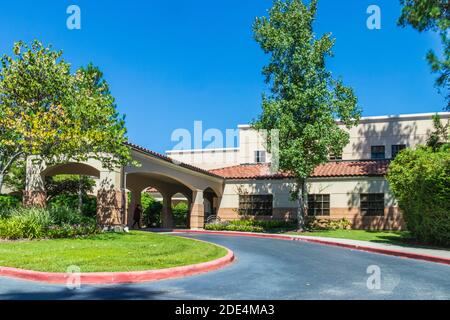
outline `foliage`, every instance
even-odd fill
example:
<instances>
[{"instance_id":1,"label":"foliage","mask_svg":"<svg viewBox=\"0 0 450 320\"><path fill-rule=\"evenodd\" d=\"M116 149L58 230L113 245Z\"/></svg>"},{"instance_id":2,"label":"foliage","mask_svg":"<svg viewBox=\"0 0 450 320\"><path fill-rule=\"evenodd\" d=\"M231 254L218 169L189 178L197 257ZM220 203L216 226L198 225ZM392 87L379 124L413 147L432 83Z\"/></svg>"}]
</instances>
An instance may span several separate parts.
<instances>
[{"instance_id":1,"label":"foliage","mask_svg":"<svg viewBox=\"0 0 450 320\"><path fill-rule=\"evenodd\" d=\"M206 230L217 230L232 231L255 232L281 231L285 231L295 229L296 225L295 221L269 220L242 219L238 220L226 221L222 222L209 224L204 225Z\"/></svg>"},{"instance_id":2,"label":"foliage","mask_svg":"<svg viewBox=\"0 0 450 320\"><path fill-rule=\"evenodd\" d=\"M188 218L189 209L187 203L183 202L179 202L179 203L173 206L172 205L172 210L174 221L174 225L177 227L186 227L186 223Z\"/></svg>"},{"instance_id":3,"label":"foliage","mask_svg":"<svg viewBox=\"0 0 450 320\"><path fill-rule=\"evenodd\" d=\"M399 19L398 24L403 27L410 25L420 32L431 30L439 33L443 47L443 58L441 61L431 49L428 53L427 59L431 67L432 72L439 74L436 80L436 86L447 91L446 97L447 101L446 109L450 111L450 40L449 36L450 22L450 8L448 0L400 0L402 6L403 6L401 15Z\"/></svg>"},{"instance_id":4,"label":"foliage","mask_svg":"<svg viewBox=\"0 0 450 320\"><path fill-rule=\"evenodd\" d=\"M73 76L70 72L70 65L63 60L61 51L53 51L51 45L47 47L35 40L30 46L20 42L14 44L13 57L5 55L1 60L2 68L0 72L0 187L4 176L15 161L20 158L25 159L30 155L39 155L39 161L44 161L48 164L87 160L88 157L100 160L106 168L110 168L115 165L129 163L131 159L129 149L126 145L126 132L124 120L118 113L108 86L99 69L91 65L78 69Z\"/></svg>"},{"instance_id":5,"label":"foliage","mask_svg":"<svg viewBox=\"0 0 450 320\"><path fill-rule=\"evenodd\" d=\"M2 209L9 208L13 208L19 206L21 203L21 199L19 196L5 195L0 195L0 210Z\"/></svg>"},{"instance_id":6,"label":"foliage","mask_svg":"<svg viewBox=\"0 0 450 320\"><path fill-rule=\"evenodd\" d=\"M434 243L448 246L450 243L450 203L449 199L450 189L450 149L448 145L444 145L443 147L434 153L432 148L420 146L415 149L405 149L391 162L387 178L394 194L402 211L408 229L412 235L422 242Z\"/></svg>"},{"instance_id":7,"label":"foliage","mask_svg":"<svg viewBox=\"0 0 450 320\"><path fill-rule=\"evenodd\" d=\"M294 221L272 220L266 220L244 219L239 219L241 220L236 220L230 221L231 226L232 225L239 226L249 226L260 227L264 229L264 231L267 231L277 229L285 229L287 230L292 229L296 227L296 222Z\"/></svg>"},{"instance_id":8,"label":"foliage","mask_svg":"<svg viewBox=\"0 0 450 320\"><path fill-rule=\"evenodd\" d=\"M437 113L433 117L433 121L434 131L432 131L427 140L427 146L432 148L433 151L436 151L441 148L446 144L448 144L450 140L449 133L449 129L450 121L445 124L442 123L441 118Z\"/></svg>"},{"instance_id":9,"label":"foliage","mask_svg":"<svg viewBox=\"0 0 450 320\"><path fill-rule=\"evenodd\" d=\"M270 95L263 95L262 113L252 125L257 129L278 130L278 139L279 169L294 174L297 182L292 194L293 198L300 200L298 219L299 229L303 228L306 199L306 180L317 166L328 161L330 154L340 154L349 141L349 134L336 123L336 117L347 129L356 124L360 116L360 111L357 105L357 99L351 88L344 85L342 81L333 79L331 72L327 70L325 60L332 55L334 40L329 33L317 38L313 31L313 25L317 9L317 0L312 0L308 7L299 0L288 0L286 1L276 1L269 11L269 17L257 18L253 26L254 37L266 54L270 54L270 63L263 68L263 73L270 88ZM272 147L271 138L268 134L268 148Z\"/></svg>"},{"instance_id":10,"label":"foliage","mask_svg":"<svg viewBox=\"0 0 450 320\"><path fill-rule=\"evenodd\" d=\"M46 177L45 182L45 188L47 195L47 200L49 201L55 197L61 195L78 195L80 192L84 197L90 192L92 192L95 185L95 181L90 177L86 176L74 175L57 175L52 177Z\"/></svg>"},{"instance_id":11,"label":"foliage","mask_svg":"<svg viewBox=\"0 0 450 320\"><path fill-rule=\"evenodd\" d=\"M17 207L19 208L7 209L2 210L0 214L0 238L7 239L31 239L61 237L68 237L92 234L98 232L95 219L89 218L81 215L76 211L63 207L51 207L46 209L38 208L29 208Z\"/></svg>"},{"instance_id":12,"label":"foliage","mask_svg":"<svg viewBox=\"0 0 450 320\"><path fill-rule=\"evenodd\" d=\"M158 201L148 193L144 192L141 196L141 202L143 211L144 223L145 225L153 227L161 227L161 214L163 206L161 202Z\"/></svg>"},{"instance_id":13,"label":"foliage","mask_svg":"<svg viewBox=\"0 0 450 320\"><path fill-rule=\"evenodd\" d=\"M227 223L219 223L215 224L205 224L204 228L205 230L224 231L232 231L251 232L262 232L264 231L262 227L253 226L245 225L235 225Z\"/></svg>"},{"instance_id":14,"label":"foliage","mask_svg":"<svg viewBox=\"0 0 450 320\"><path fill-rule=\"evenodd\" d=\"M64 194L53 197L47 204L52 207L66 207L78 210L78 205L79 199L77 195L71 195ZM82 200L82 204L81 211L82 215L90 217L95 217L97 212L97 199L95 196L91 196L83 195Z\"/></svg>"},{"instance_id":15,"label":"foliage","mask_svg":"<svg viewBox=\"0 0 450 320\"><path fill-rule=\"evenodd\" d=\"M26 163L22 158L18 158L10 167L7 174L4 179L4 184L12 190L19 193L22 193L26 186Z\"/></svg>"},{"instance_id":16,"label":"foliage","mask_svg":"<svg viewBox=\"0 0 450 320\"><path fill-rule=\"evenodd\" d=\"M313 217L309 217L307 220L306 229L311 231L314 230L347 230L351 229L352 225L352 222L345 218L340 219L336 220L330 219L320 219Z\"/></svg>"}]
</instances>

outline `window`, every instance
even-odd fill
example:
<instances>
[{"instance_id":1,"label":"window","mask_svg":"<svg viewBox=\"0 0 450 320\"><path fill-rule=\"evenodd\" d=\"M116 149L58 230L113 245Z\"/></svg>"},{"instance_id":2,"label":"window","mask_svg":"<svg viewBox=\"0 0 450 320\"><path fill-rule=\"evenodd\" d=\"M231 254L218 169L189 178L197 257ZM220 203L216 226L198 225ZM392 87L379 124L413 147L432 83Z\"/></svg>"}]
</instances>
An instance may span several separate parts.
<instances>
[{"instance_id":1,"label":"window","mask_svg":"<svg viewBox=\"0 0 450 320\"><path fill-rule=\"evenodd\" d=\"M361 214L365 216L383 216L384 214L384 193L371 193L367 194L360 194L361 208Z\"/></svg>"},{"instance_id":2,"label":"window","mask_svg":"<svg viewBox=\"0 0 450 320\"><path fill-rule=\"evenodd\" d=\"M371 149L371 159L385 159L385 146L372 146Z\"/></svg>"},{"instance_id":3,"label":"window","mask_svg":"<svg viewBox=\"0 0 450 320\"><path fill-rule=\"evenodd\" d=\"M391 154L391 158L394 159L398 153L402 150L406 148L406 145L402 144L398 145L392 145Z\"/></svg>"},{"instance_id":4,"label":"window","mask_svg":"<svg viewBox=\"0 0 450 320\"><path fill-rule=\"evenodd\" d=\"M337 161L342 160L342 154L330 154L329 159L331 161Z\"/></svg>"},{"instance_id":5,"label":"window","mask_svg":"<svg viewBox=\"0 0 450 320\"><path fill-rule=\"evenodd\" d=\"M308 197L308 216L329 216L330 214L330 195L328 194L309 194Z\"/></svg>"},{"instance_id":6,"label":"window","mask_svg":"<svg viewBox=\"0 0 450 320\"><path fill-rule=\"evenodd\" d=\"M239 212L241 215L264 216L272 216L273 200L273 195L239 195Z\"/></svg>"},{"instance_id":7,"label":"window","mask_svg":"<svg viewBox=\"0 0 450 320\"><path fill-rule=\"evenodd\" d=\"M266 161L266 152L264 151L255 151L255 162L258 163L265 163Z\"/></svg>"}]
</instances>

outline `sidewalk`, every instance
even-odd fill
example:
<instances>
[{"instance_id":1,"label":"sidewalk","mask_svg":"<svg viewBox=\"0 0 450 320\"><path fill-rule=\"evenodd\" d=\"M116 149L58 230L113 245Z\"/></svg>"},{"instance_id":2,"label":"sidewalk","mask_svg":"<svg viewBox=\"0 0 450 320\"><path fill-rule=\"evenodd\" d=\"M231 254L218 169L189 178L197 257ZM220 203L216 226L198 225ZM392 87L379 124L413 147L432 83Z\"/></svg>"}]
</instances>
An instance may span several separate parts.
<instances>
[{"instance_id":1,"label":"sidewalk","mask_svg":"<svg viewBox=\"0 0 450 320\"><path fill-rule=\"evenodd\" d=\"M356 240L337 238L321 237L309 236L301 236L291 235L294 237L307 240L322 240L331 242L339 244L347 244L352 246L365 247L369 247L379 249L399 251L415 254L423 255L432 256L438 257L450 260L450 250L438 249L432 249L417 247L396 245L385 243L378 243L366 241Z\"/></svg>"}]
</instances>

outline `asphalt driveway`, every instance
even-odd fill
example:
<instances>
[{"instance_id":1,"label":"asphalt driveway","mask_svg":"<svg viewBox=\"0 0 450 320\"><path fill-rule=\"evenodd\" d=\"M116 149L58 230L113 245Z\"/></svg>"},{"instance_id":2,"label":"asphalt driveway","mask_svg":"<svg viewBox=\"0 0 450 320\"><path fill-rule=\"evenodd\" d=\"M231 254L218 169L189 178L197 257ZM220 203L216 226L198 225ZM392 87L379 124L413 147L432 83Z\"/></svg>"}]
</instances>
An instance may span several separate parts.
<instances>
[{"instance_id":1,"label":"asphalt driveway","mask_svg":"<svg viewBox=\"0 0 450 320\"><path fill-rule=\"evenodd\" d=\"M92 286L82 285L80 289L72 290L60 285L54 285L4 278L0 278L0 299L264 299L290 300L323 299L450 299L450 266L428 262L364 252L335 247L297 241L198 234L186 234L182 236L204 240L223 245L234 251L237 259L232 265L218 271L185 278L148 283L124 285ZM379 282L377 276L379 270L381 276Z\"/></svg>"}]
</instances>

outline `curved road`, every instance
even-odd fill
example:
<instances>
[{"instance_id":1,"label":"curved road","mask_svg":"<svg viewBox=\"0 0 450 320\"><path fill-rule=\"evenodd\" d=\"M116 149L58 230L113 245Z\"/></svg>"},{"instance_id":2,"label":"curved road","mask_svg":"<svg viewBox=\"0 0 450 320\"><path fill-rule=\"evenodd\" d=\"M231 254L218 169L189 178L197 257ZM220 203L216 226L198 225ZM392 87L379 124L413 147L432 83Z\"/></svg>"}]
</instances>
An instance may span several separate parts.
<instances>
[{"instance_id":1,"label":"curved road","mask_svg":"<svg viewBox=\"0 0 450 320\"><path fill-rule=\"evenodd\" d=\"M80 289L70 290L63 286L24 281L7 278L0 278L0 299L227 299L286 299L290 300L321 299L450 299L450 266L427 262L358 251L297 241L288 241L268 239L199 234L191 235L183 234L183 236L204 240L225 246L234 251L237 259L232 265L220 270L186 278L147 283L124 285L92 286L83 285ZM381 273L380 289L368 289L367 282L369 275L366 270L370 266L378 266Z\"/></svg>"}]
</instances>

